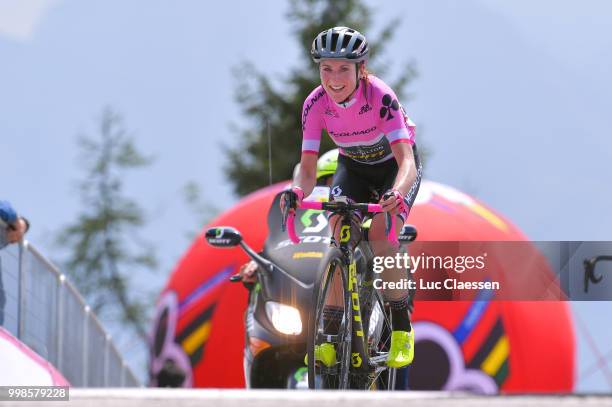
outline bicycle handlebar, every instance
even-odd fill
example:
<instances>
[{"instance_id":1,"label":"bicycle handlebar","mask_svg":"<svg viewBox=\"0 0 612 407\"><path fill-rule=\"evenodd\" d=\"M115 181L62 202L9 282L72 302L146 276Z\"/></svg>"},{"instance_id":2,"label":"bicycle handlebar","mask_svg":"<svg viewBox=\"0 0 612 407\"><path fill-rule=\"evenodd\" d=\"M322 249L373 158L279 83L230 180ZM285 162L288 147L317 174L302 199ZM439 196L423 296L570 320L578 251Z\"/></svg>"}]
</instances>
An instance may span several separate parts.
<instances>
[{"instance_id":1,"label":"bicycle handlebar","mask_svg":"<svg viewBox=\"0 0 612 407\"><path fill-rule=\"evenodd\" d=\"M357 210L369 213L379 213L383 212L381 204L363 203L329 202L303 201L298 207L302 209L325 210L333 212L346 211L353 211ZM289 208L286 223L287 232L291 241L295 244L299 243L299 238L295 231L295 210ZM386 229L387 239L394 244L399 244L398 239L395 233L396 218L386 211Z\"/></svg>"}]
</instances>

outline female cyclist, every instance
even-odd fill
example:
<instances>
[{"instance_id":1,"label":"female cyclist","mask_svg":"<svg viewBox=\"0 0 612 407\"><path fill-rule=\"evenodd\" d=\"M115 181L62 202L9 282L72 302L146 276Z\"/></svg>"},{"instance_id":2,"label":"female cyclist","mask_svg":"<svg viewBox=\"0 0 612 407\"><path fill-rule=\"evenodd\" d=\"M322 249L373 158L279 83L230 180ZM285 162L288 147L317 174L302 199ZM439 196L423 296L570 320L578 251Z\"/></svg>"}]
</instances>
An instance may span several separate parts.
<instances>
[{"instance_id":1,"label":"female cyclist","mask_svg":"<svg viewBox=\"0 0 612 407\"><path fill-rule=\"evenodd\" d=\"M302 119L303 138L300 170L290 191L285 192L290 201L300 202L312 192L316 179L316 170L321 134L324 129L340 149L337 170L333 178L330 200L343 195L357 202L369 202L373 191L377 192L384 210L397 216L396 233L400 231L417 194L421 178L421 168L415 144L415 126L406 115L395 94L389 86L366 70L366 63L369 51L368 42L362 33L346 27L334 27L318 34L312 43L311 56L319 66L321 85L312 91L303 104ZM384 288L383 295L390 305L392 316L392 341L387 362L388 366L398 368L406 366L412 362L414 355L414 336L408 310L408 290ZM385 230L385 216L374 216L369 234L369 241L375 256L395 256L399 248L387 240ZM404 268L388 268L382 274L383 283L398 282L408 277ZM337 242L339 238L339 215L329 220ZM339 315L330 307L326 317L331 321ZM335 359L335 355L322 355L322 359Z\"/></svg>"}]
</instances>

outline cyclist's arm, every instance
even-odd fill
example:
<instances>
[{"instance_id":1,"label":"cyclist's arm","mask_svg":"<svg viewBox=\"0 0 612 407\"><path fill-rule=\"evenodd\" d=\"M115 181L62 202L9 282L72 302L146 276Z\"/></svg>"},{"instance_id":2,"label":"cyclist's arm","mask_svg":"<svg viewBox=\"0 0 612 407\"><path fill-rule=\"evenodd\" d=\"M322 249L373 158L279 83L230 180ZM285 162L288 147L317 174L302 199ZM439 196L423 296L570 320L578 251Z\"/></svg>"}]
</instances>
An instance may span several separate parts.
<instances>
[{"instance_id":1,"label":"cyclist's arm","mask_svg":"<svg viewBox=\"0 0 612 407\"><path fill-rule=\"evenodd\" d=\"M293 185L302 188L305 197L309 196L312 192L316 183L316 167L318 155L311 152L302 152L299 170L294 180Z\"/></svg>"},{"instance_id":2,"label":"cyclist's arm","mask_svg":"<svg viewBox=\"0 0 612 407\"><path fill-rule=\"evenodd\" d=\"M304 101L302 112L302 142L300 168L297 175L294 180L293 185L302 189L305 198L310 195L316 183L316 166L320 145L322 131L324 127L323 114L324 116L324 97L325 93L322 86L317 86Z\"/></svg>"},{"instance_id":3,"label":"cyclist's arm","mask_svg":"<svg viewBox=\"0 0 612 407\"><path fill-rule=\"evenodd\" d=\"M396 190L403 196L407 194L413 184L417 179L417 171L415 159L412 148L415 142L416 131L416 127L407 115L403 107L399 103L396 95L389 87L381 83L378 92L374 99L379 101L379 107L384 108L389 102L399 108L395 114L381 121L380 130L385 133L391 147L392 152L399 168L392 189ZM375 104L374 108L377 109L378 105Z\"/></svg>"},{"instance_id":4,"label":"cyclist's arm","mask_svg":"<svg viewBox=\"0 0 612 407\"><path fill-rule=\"evenodd\" d=\"M417 177L417 172L414 155L411 144L407 142L399 142L391 145L391 149L398 164L398 172L392 188L399 191L403 195L407 194Z\"/></svg>"}]
</instances>

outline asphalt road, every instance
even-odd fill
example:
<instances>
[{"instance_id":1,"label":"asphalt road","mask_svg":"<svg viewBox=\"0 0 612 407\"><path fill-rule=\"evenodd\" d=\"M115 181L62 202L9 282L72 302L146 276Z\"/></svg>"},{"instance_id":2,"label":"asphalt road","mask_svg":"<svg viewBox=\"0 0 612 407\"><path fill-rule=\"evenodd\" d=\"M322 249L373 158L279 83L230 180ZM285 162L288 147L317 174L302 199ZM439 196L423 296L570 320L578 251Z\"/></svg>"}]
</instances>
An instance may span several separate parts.
<instances>
[{"instance_id":1,"label":"asphalt road","mask_svg":"<svg viewBox=\"0 0 612 407\"><path fill-rule=\"evenodd\" d=\"M461 406L480 407L527 407L531 406L570 407L612 406L612 395L553 395L479 396L455 393L435 392L368 392L346 391L338 392L320 391L316 392L306 391L240 390L188 389L78 389L72 388L70 392L70 401L48 403L23 401L15 402L0 401L0 406L60 406L83 407L153 407L162 406L185 407L203 407L207 406L222 407L313 407L338 407L348 405L352 407L393 407L397 406L408 407L457 407Z\"/></svg>"}]
</instances>

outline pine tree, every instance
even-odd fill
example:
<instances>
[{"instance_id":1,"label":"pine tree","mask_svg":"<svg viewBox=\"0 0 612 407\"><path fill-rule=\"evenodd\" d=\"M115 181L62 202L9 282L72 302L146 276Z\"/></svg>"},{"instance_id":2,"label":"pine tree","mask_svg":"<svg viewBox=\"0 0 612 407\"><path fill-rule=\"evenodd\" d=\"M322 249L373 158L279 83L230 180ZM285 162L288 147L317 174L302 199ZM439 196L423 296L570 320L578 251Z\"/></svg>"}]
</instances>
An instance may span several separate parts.
<instances>
[{"instance_id":1,"label":"pine tree","mask_svg":"<svg viewBox=\"0 0 612 407\"><path fill-rule=\"evenodd\" d=\"M234 148L225 147L227 162L225 169L236 193L243 195L269 184L269 146L272 150L272 183L291 178L294 166L299 162L301 146L301 110L304 99L320 82L318 70L310 57L310 49L313 38L320 32L333 26L347 26L365 33L371 45L368 69L378 76L384 76L386 65L379 60L384 51L384 46L392 36L393 30L399 23L399 19L390 21L376 37L369 31L371 10L360 0L292 0L288 16L296 35L297 46L303 50L297 67L292 69L289 75L278 83L261 73L250 63L246 62L234 70L238 84L236 98L244 115L249 118L250 127L240 130L240 144ZM417 76L414 62L407 62L398 79L390 83L400 99L406 104L405 86ZM323 136L321 144L320 153L335 147L329 137ZM402 61L395 55L393 59L397 64Z\"/></svg>"},{"instance_id":2,"label":"pine tree","mask_svg":"<svg viewBox=\"0 0 612 407\"><path fill-rule=\"evenodd\" d=\"M135 331L142 340L146 339L145 312L152 305L138 298L139 288L130 284L130 277L137 271L153 271L158 263L149 244L138 238L138 232L145 224L143 211L136 202L128 198L123 191L124 179L129 170L147 166L152 162L138 151L132 139L125 130L122 117L108 107L101 116L99 134L94 138L82 136L78 140L86 176L79 183L80 196L83 204L83 211L76 216L74 222L63 229L58 236L58 244L70 253L63 266L96 315L118 317Z\"/></svg>"}]
</instances>

